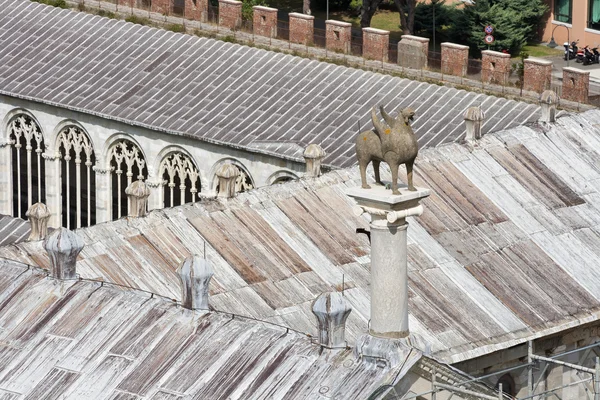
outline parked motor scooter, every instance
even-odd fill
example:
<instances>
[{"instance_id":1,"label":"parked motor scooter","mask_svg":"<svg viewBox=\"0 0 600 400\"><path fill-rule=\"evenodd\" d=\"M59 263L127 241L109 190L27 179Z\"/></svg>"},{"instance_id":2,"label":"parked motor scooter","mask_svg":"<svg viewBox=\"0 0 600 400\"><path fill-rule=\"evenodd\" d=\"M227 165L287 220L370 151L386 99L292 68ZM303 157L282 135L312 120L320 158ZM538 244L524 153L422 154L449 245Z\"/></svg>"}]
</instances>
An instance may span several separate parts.
<instances>
[{"instance_id":1,"label":"parked motor scooter","mask_svg":"<svg viewBox=\"0 0 600 400\"><path fill-rule=\"evenodd\" d=\"M565 61L575 59L577 56L578 47L577 46L578 40L570 43L566 42L564 44L565 51L564 55L564 59Z\"/></svg>"},{"instance_id":2,"label":"parked motor scooter","mask_svg":"<svg viewBox=\"0 0 600 400\"><path fill-rule=\"evenodd\" d=\"M588 45L587 45L582 48L582 49L584 53L583 60L583 65L589 65L595 63L595 57L592 51L590 50Z\"/></svg>"},{"instance_id":3,"label":"parked motor scooter","mask_svg":"<svg viewBox=\"0 0 600 400\"><path fill-rule=\"evenodd\" d=\"M585 53L584 48L578 48L576 52L576 62L579 63L584 63L585 57Z\"/></svg>"}]
</instances>

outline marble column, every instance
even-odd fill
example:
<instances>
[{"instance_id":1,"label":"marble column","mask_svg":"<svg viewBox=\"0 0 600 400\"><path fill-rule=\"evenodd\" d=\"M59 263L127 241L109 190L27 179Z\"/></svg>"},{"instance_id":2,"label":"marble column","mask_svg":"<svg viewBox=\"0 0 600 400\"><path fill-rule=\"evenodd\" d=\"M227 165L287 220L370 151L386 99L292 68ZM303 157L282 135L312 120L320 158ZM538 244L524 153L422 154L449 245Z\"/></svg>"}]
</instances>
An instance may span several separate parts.
<instances>
[{"instance_id":1,"label":"marble column","mask_svg":"<svg viewBox=\"0 0 600 400\"><path fill-rule=\"evenodd\" d=\"M96 224L109 221L112 221L111 198L111 168L102 168L98 166L93 167L95 172L96 208Z\"/></svg>"},{"instance_id":2,"label":"marble column","mask_svg":"<svg viewBox=\"0 0 600 400\"><path fill-rule=\"evenodd\" d=\"M48 224L49 227L56 228L60 227L62 222L61 213L61 169L60 156L52 152L49 152L43 155L45 166L45 181L46 205L51 214Z\"/></svg>"},{"instance_id":3,"label":"marble column","mask_svg":"<svg viewBox=\"0 0 600 400\"><path fill-rule=\"evenodd\" d=\"M12 185L12 176L11 153L11 147L8 142L0 143L0 187L5 188L5 190L0 190L0 214L11 215L13 214L12 205L12 196L13 192Z\"/></svg>"},{"instance_id":4,"label":"marble column","mask_svg":"<svg viewBox=\"0 0 600 400\"><path fill-rule=\"evenodd\" d=\"M375 343L380 339L404 339L409 337L408 310L407 242L408 217L422 215L423 207L418 202L430 194L429 189L419 188L415 191L408 191L405 187L400 189L401 195L393 195L389 189L379 185L373 185L372 189L353 188L346 193L358 203L355 209L355 215L369 214L371 220L370 224L371 240L371 316L368 337L359 340L363 354L369 356L380 357L376 354L370 354L370 343ZM380 348L381 344L373 346Z\"/></svg>"}]
</instances>

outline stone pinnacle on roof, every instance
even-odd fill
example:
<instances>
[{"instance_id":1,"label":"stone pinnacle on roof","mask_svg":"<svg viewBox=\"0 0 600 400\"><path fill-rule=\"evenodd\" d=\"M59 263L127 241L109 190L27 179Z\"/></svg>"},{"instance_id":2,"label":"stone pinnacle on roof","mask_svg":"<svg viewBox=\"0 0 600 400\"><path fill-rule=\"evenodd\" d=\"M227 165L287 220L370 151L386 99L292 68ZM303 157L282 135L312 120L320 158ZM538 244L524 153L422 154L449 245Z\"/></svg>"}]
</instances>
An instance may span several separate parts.
<instances>
[{"instance_id":1,"label":"stone pinnacle on roof","mask_svg":"<svg viewBox=\"0 0 600 400\"><path fill-rule=\"evenodd\" d=\"M329 348L346 346L345 333L345 323L352 309L341 292L331 292L321 294L314 302L312 306L312 311L318 320L319 332L319 341L321 345Z\"/></svg>"},{"instance_id":2,"label":"stone pinnacle on roof","mask_svg":"<svg viewBox=\"0 0 600 400\"><path fill-rule=\"evenodd\" d=\"M44 248L48 254L51 263L50 268L51 276L58 279L76 279L76 263L77 257L85 245L82 238L70 230L61 227L51 233L43 243Z\"/></svg>"},{"instance_id":3,"label":"stone pinnacle on roof","mask_svg":"<svg viewBox=\"0 0 600 400\"><path fill-rule=\"evenodd\" d=\"M550 90L546 90L540 95L541 115L540 122L555 122L556 116L556 107L559 101L559 96L554 91Z\"/></svg>"},{"instance_id":4,"label":"stone pinnacle on roof","mask_svg":"<svg viewBox=\"0 0 600 400\"><path fill-rule=\"evenodd\" d=\"M209 286L210 281L214 273L210 263L196 254L187 257L177 269L177 273L180 279L182 292L182 302L184 307L190 309L199 309L208 310L209 306L208 304Z\"/></svg>"},{"instance_id":5,"label":"stone pinnacle on roof","mask_svg":"<svg viewBox=\"0 0 600 400\"><path fill-rule=\"evenodd\" d=\"M237 179L241 174L239 168L234 165L230 163L223 164L217 171L216 174L219 180L219 185L218 196L220 197L231 198L235 196L236 190L236 186L235 184Z\"/></svg>"},{"instance_id":6,"label":"stone pinnacle on roof","mask_svg":"<svg viewBox=\"0 0 600 400\"><path fill-rule=\"evenodd\" d=\"M142 217L146 215L148 197L150 196L150 190L148 186L145 182L141 180L137 180L130 185L124 190L129 199L130 206L128 216L131 217Z\"/></svg>"},{"instance_id":7,"label":"stone pinnacle on roof","mask_svg":"<svg viewBox=\"0 0 600 400\"><path fill-rule=\"evenodd\" d=\"M308 145L305 150L303 154L306 164L306 172L305 176L310 178L317 177L321 175L321 164L322 160L326 155L326 153L320 145L314 143Z\"/></svg>"},{"instance_id":8,"label":"stone pinnacle on roof","mask_svg":"<svg viewBox=\"0 0 600 400\"><path fill-rule=\"evenodd\" d=\"M466 126L466 140L471 141L476 140L481 138L482 134L481 128L485 119L485 115L483 111L480 106L473 106L475 107L470 107L465 111L464 118Z\"/></svg>"},{"instance_id":9,"label":"stone pinnacle on roof","mask_svg":"<svg viewBox=\"0 0 600 400\"><path fill-rule=\"evenodd\" d=\"M26 215L29 219L31 226L31 232L28 241L35 241L45 239L48 231L47 227L49 218L50 218L51 214L48 208L44 203L39 202L32 205L31 206L26 213Z\"/></svg>"}]
</instances>

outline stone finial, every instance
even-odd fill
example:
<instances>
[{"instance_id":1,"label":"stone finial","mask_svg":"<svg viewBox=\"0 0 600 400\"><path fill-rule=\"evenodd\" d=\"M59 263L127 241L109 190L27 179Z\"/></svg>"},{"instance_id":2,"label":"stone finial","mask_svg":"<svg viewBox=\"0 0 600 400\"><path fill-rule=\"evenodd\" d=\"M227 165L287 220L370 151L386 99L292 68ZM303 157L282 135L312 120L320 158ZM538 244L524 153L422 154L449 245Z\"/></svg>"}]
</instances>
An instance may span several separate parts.
<instances>
[{"instance_id":1,"label":"stone finial","mask_svg":"<svg viewBox=\"0 0 600 400\"><path fill-rule=\"evenodd\" d=\"M546 90L540 95L541 116L540 121L545 122L555 122L556 118L556 107L559 101L559 97L554 91L550 90Z\"/></svg>"},{"instance_id":2,"label":"stone finial","mask_svg":"<svg viewBox=\"0 0 600 400\"><path fill-rule=\"evenodd\" d=\"M214 272L209 262L198 255L191 255L185 259L177 269L177 273L181 281L182 295L182 302L184 307L190 309L208 309L208 304L209 284Z\"/></svg>"},{"instance_id":3,"label":"stone finial","mask_svg":"<svg viewBox=\"0 0 600 400\"><path fill-rule=\"evenodd\" d=\"M138 180L133 182L126 188L125 192L128 197L129 203L129 210L128 217L141 217L145 216L147 212L147 208L148 198L150 195L150 190L148 186L143 180Z\"/></svg>"},{"instance_id":4,"label":"stone finial","mask_svg":"<svg viewBox=\"0 0 600 400\"><path fill-rule=\"evenodd\" d=\"M482 135L481 128L483 124L485 117L483 110L478 106L476 107L471 107L467 109L464 115L464 119L466 124L466 140L469 141L480 139Z\"/></svg>"},{"instance_id":5,"label":"stone finial","mask_svg":"<svg viewBox=\"0 0 600 400\"><path fill-rule=\"evenodd\" d=\"M319 341L321 345L328 347L338 347L346 345L345 338L345 323L352 309L351 307L340 292L329 292L321 295L315 300L312 306L312 310L318 320L319 330Z\"/></svg>"},{"instance_id":6,"label":"stone finial","mask_svg":"<svg viewBox=\"0 0 600 400\"><path fill-rule=\"evenodd\" d=\"M51 215L51 214L48 208L44 203L39 202L32 205L28 210L26 214L30 222L31 228L31 232L28 240L33 241L42 240L46 238L48 230L47 227L48 221Z\"/></svg>"},{"instance_id":7,"label":"stone finial","mask_svg":"<svg viewBox=\"0 0 600 400\"><path fill-rule=\"evenodd\" d=\"M224 164L217 170L216 175L219 181L219 187L218 196L220 197L231 198L235 196L236 190L236 180L240 175L240 171L235 165L227 163L228 164Z\"/></svg>"},{"instance_id":8,"label":"stone finial","mask_svg":"<svg viewBox=\"0 0 600 400\"><path fill-rule=\"evenodd\" d=\"M61 227L51 233L45 240L43 245L49 256L51 264L51 274L54 278L61 279L76 279L76 260L78 255L84 247L84 243L83 239L70 230Z\"/></svg>"},{"instance_id":9,"label":"stone finial","mask_svg":"<svg viewBox=\"0 0 600 400\"><path fill-rule=\"evenodd\" d=\"M315 143L308 145L303 154L306 164L306 177L317 177L321 175L321 163L322 159L327 155L321 146Z\"/></svg>"}]
</instances>

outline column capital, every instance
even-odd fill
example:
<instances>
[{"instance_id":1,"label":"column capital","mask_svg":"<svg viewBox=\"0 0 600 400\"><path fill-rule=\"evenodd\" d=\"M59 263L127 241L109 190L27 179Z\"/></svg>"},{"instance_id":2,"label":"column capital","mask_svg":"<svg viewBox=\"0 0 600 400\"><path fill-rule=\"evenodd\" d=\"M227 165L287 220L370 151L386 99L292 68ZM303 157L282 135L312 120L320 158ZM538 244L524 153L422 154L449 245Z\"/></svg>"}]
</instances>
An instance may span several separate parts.
<instances>
[{"instance_id":1,"label":"column capital","mask_svg":"<svg viewBox=\"0 0 600 400\"><path fill-rule=\"evenodd\" d=\"M416 187L416 191L409 191L406 187L400 188L402 194L398 195L393 195L391 191L380 185L375 185L370 189L364 189L359 187L350 189L345 193L350 197L354 199L357 203L353 210L355 215L359 216L365 213L370 214L373 225L386 224L385 223L402 225L407 217L414 216L420 216L423 212L423 206L419 204L420 200L430 195L430 189Z\"/></svg>"}]
</instances>

